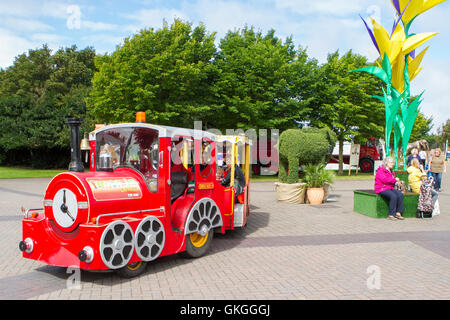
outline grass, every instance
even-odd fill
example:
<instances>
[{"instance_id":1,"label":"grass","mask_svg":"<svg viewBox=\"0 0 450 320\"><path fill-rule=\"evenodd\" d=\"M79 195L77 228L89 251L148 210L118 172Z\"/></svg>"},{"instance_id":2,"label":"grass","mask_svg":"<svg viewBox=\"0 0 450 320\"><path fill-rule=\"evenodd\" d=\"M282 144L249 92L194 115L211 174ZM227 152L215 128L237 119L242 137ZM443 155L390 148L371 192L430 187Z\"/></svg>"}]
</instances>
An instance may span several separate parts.
<instances>
[{"instance_id":1,"label":"grass","mask_svg":"<svg viewBox=\"0 0 450 320\"><path fill-rule=\"evenodd\" d=\"M0 166L0 179L8 179L31 178L51 178L60 173L68 170L66 169L36 169L24 167L4 167ZM351 171L351 176L348 176L348 171L345 171L343 176L337 176L337 171L335 171L336 175L336 180L366 180L375 178L373 174L364 173L360 173L359 172L357 176L355 171ZM260 182L274 182L278 181L278 175L266 176L259 176L255 175L251 177L251 181Z\"/></svg>"},{"instance_id":2,"label":"grass","mask_svg":"<svg viewBox=\"0 0 450 320\"><path fill-rule=\"evenodd\" d=\"M370 180L374 179L374 177L373 173L363 173L359 172L357 176L355 171L351 171L351 175L349 177L348 172L349 171L344 171L344 175L343 176L339 176L337 175L337 171L334 171L336 175L335 181L336 180ZM251 177L251 181L260 182L274 182L278 181L278 177L277 175L269 176L260 176L254 175ZM300 177L301 179L301 174Z\"/></svg>"},{"instance_id":3,"label":"grass","mask_svg":"<svg viewBox=\"0 0 450 320\"><path fill-rule=\"evenodd\" d=\"M24 167L4 167L0 166L0 179L9 179L32 178L51 178L58 174L62 172L67 171L67 169L36 169Z\"/></svg>"}]
</instances>

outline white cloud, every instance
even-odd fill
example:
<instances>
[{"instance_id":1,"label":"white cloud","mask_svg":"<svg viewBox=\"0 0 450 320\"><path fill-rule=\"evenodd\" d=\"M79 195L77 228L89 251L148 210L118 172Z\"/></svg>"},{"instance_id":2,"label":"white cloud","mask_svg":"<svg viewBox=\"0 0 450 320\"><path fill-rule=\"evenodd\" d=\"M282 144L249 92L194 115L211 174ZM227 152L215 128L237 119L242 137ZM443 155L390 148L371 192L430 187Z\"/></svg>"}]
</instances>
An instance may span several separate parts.
<instances>
[{"instance_id":1,"label":"white cloud","mask_svg":"<svg viewBox=\"0 0 450 320\"><path fill-rule=\"evenodd\" d=\"M37 43L46 43L50 45L58 47L60 43L64 42L64 41L68 40L68 37L52 33L35 33L30 35L30 39Z\"/></svg>"},{"instance_id":2,"label":"white cloud","mask_svg":"<svg viewBox=\"0 0 450 320\"><path fill-rule=\"evenodd\" d=\"M158 28L162 26L164 20L170 23L176 18L184 20L189 20L189 16L181 11L174 9L142 9L132 14L121 14L125 18L135 21L134 23L126 26L125 29L132 32L136 32L144 28Z\"/></svg>"},{"instance_id":3,"label":"white cloud","mask_svg":"<svg viewBox=\"0 0 450 320\"><path fill-rule=\"evenodd\" d=\"M0 50L0 68L5 68L9 66L13 63L15 57L23 52L24 52L31 48L37 47L39 45L34 42L28 40L18 36L5 29L0 29L0 43L8 45L2 45L2 50Z\"/></svg>"},{"instance_id":4,"label":"white cloud","mask_svg":"<svg viewBox=\"0 0 450 320\"><path fill-rule=\"evenodd\" d=\"M0 2L0 15L5 16L29 17L33 16L34 17L44 16L63 19L67 18L67 8L69 4L62 1L43 1L21 0L14 1L4 1Z\"/></svg>"},{"instance_id":5,"label":"white cloud","mask_svg":"<svg viewBox=\"0 0 450 320\"><path fill-rule=\"evenodd\" d=\"M422 112L427 116L433 116L434 122L433 120L434 126L433 131L436 131L440 126L443 123L450 118L450 109L449 105L450 97L450 59L438 61L433 61L425 57L422 63L423 69L419 75L415 78L411 84L413 94L418 94L425 90L421 107Z\"/></svg>"},{"instance_id":6,"label":"white cloud","mask_svg":"<svg viewBox=\"0 0 450 320\"><path fill-rule=\"evenodd\" d=\"M367 1L361 0L346 1L326 0L315 1L305 0L275 0L275 7L279 9L286 9L292 12L302 15L322 14L344 16L353 13L357 12L361 12L365 7Z\"/></svg>"},{"instance_id":7,"label":"white cloud","mask_svg":"<svg viewBox=\"0 0 450 320\"><path fill-rule=\"evenodd\" d=\"M11 30L19 30L22 32L29 32L42 31L55 30L52 26L35 19L29 19L18 17L3 17L0 21L0 25Z\"/></svg>"},{"instance_id":8,"label":"white cloud","mask_svg":"<svg viewBox=\"0 0 450 320\"><path fill-rule=\"evenodd\" d=\"M85 20L81 20L81 28L86 29L88 29L92 31L109 31L116 30L120 27L118 25L100 22L96 22Z\"/></svg>"}]
</instances>

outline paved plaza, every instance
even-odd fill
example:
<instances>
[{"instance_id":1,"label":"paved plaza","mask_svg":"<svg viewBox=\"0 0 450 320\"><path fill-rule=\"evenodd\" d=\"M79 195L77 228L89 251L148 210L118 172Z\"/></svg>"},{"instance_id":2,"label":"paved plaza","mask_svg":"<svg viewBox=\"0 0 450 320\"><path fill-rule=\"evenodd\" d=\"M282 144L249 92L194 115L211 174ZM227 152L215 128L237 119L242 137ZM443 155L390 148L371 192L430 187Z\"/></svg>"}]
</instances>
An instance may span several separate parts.
<instances>
[{"instance_id":1,"label":"paved plaza","mask_svg":"<svg viewBox=\"0 0 450 320\"><path fill-rule=\"evenodd\" d=\"M252 213L245 228L215 236L210 252L206 256L196 259L185 259L177 255L160 258L149 264L145 273L135 279L122 279L114 273L95 273L82 271L80 284L71 281L72 270L50 266L23 258L17 246L22 237L20 207L33 208L41 207L43 193L50 179L32 179L0 180L0 250L3 258L0 263L0 299L227 299L450 299L450 174L443 177L443 191L439 195L441 215L425 220L412 218L401 221L371 218L353 212L353 189L372 189L374 181L336 181L328 203L318 206L277 203L273 182L252 183L251 204Z\"/></svg>"}]
</instances>

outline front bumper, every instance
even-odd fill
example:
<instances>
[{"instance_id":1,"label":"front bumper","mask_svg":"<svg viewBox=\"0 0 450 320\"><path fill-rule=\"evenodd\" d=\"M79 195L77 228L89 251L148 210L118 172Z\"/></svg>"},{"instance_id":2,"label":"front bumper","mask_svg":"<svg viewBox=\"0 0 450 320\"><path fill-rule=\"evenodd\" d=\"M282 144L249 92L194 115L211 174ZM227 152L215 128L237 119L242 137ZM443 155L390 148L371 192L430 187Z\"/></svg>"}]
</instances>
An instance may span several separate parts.
<instances>
[{"instance_id":1,"label":"front bumper","mask_svg":"<svg viewBox=\"0 0 450 320\"><path fill-rule=\"evenodd\" d=\"M58 229L53 221L46 218L43 212L35 217L25 218L22 221L23 241L20 242L19 247L24 258L39 261L52 266L69 267L76 267L81 269L94 270L109 270L102 260L99 250L101 237L108 224L102 224L98 225L93 223L81 224L73 231L69 233L65 233ZM139 221L138 219L121 219L126 222L135 230ZM91 248L91 257L84 259L83 251L86 252L86 247ZM132 263L140 260L134 251L129 263Z\"/></svg>"}]
</instances>

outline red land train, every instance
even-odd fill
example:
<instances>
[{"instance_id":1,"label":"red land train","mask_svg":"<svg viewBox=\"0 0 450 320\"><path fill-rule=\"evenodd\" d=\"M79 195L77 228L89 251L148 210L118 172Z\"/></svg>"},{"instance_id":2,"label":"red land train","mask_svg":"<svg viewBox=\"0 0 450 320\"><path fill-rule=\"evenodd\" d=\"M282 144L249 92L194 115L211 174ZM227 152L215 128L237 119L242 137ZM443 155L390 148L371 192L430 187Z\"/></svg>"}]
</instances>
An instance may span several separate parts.
<instances>
[{"instance_id":1,"label":"red land train","mask_svg":"<svg viewBox=\"0 0 450 320\"><path fill-rule=\"evenodd\" d=\"M90 170L86 173L79 159L79 122L72 122L71 146L72 150L72 160L68 171L55 176L50 182L45 192L42 209L31 209L26 212L23 221L23 240L18 244L24 258L40 261L50 265L65 267L77 267L88 270L114 270L123 276L130 277L143 273L146 263L160 257L182 252L189 257L199 257L206 253L216 232L224 233L228 230L246 225L249 212L249 167L250 141L242 136L220 136L202 131L149 124L142 122L104 126L90 133ZM229 184L224 186L219 176L218 155L220 160L225 154L230 164Z\"/></svg>"}]
</instances>

